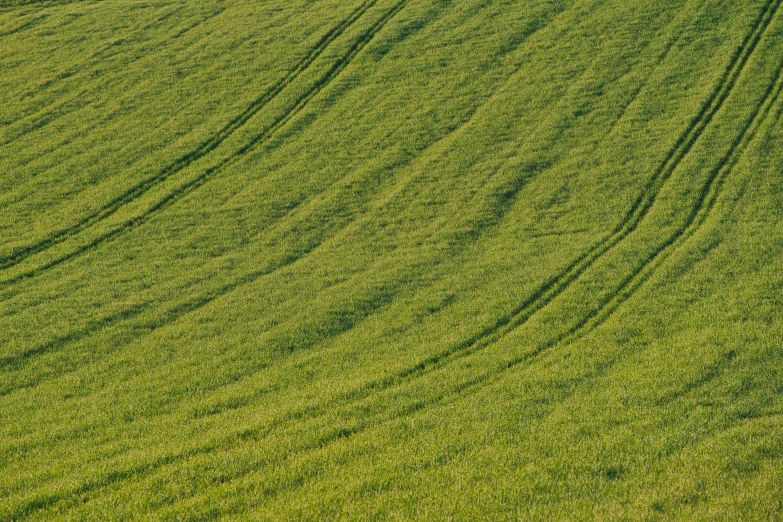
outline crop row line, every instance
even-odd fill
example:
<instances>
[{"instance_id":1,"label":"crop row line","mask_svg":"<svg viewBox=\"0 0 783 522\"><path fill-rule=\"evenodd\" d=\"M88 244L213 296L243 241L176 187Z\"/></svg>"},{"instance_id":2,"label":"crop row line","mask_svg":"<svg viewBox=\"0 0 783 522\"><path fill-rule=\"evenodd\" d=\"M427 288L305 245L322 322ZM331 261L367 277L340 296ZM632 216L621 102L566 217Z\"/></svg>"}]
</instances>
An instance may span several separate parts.
<instances>
[{"instance_id":1,"label":"crop row line","mask_svg":"<svg viewBox=\"0 0 783 522\"><path fill-rule=\"evenodd\" d=\"M604 302L573 331L572 336L584 336L605 322L616 310L619 306L630 298L639 287L649 280L655 271L673 252L690 238L701 228L715 204L726 177L734 168L742 155L752 141L774 105L778 100L783 89L783 64L777 72L777 81L772 83L764 97L756 108L752 117L732 145L729 151L714 168L701 190L696 204L684 224L657 249L650 254L638 271L631 274L623 280L616 293Z\"/></svg>"},{"instance_id":2,"label":"crop row line","mask_svg":"<svg viewBox=\"0 0 783 522\"><path fill-rule=\"evenodd\" d=\"M349 50L341 59L334 63L325 76L295 102L294 106L263 132L245 144L232 156L224 159L198 176L188 181L162 198L144 212L135 217L129 219L117 227L99 236L88 243L43 265L0 282L0 288L6 287L22 280L40 275L52 268L76 258L133 229L144 223L153 216L201 186L222 169L236 161L254 147L269 140L276 132L301 112L304 107L334 79L366 45L372 38L405 4L408 0L402 0L371 27ZM119 207L110 212L114 213Z\"/></svg>"},{"instance_id":3,"label":"crop row line","mask_svg":"<svg viewBox=\"0 0 783 522\"><path fill-rule=\"evenodd\" d=\"M695 204L685 223L644 262L641 267L623 280L617 292L600 304L599 308L566 332L541 345L537 349L507 361L494 372L488 373L466 382L427 403L439 403L450 397L458 398L464 391L475 391L499 379L503 374L536 357L548 349L560 344L573 342L585 336L603 323L646 282L674 251L690 239L702 227L716 203L720 194L720 189L727 177L754 139L783 92L783 62L776 75L776 80L772 82L738 137L733 141L729 150L712 171L702 188ZM419 405L416 411L426 406Z\"/></svg>"},{"instance_id":4,"label":"crop row line","mask_svg":"<svg viewBox=\"0 0 783 522\"><path fill-rule=\"evenodd\" d=\"M704 223L717 202L722 184L754 139L783 92L783 62L781 62L772 81L738 135L732 142L727 152L711 171L701 189L695 204L682 226L645 260L642 266L623 280L617 292L599 305L598 309L567 331L534 350L504 363L497 371L488 373L462 383L452 389L429 400L411 405L399 414L391 416L380 422L390 422L450 398L457 398L470 389L474 391L498 379L505 373L534 358L550 348L565 342L572 342L584 336L605 322L618 307L634 294L636 290L652 277L655 271L676 249L680 247L698 231ZM754 39L754 49L779 7L781 0L777 0L775 7L765 21L763 29ZM354 428L348 431L352 434L381 423L375 422L360 429ZM748 54L742 62L747 62Z\"/></svg>"},{"instance_id":5,"label":"crop row line","mask_svg":"<svg viewBox=\"0 0 783 522\"><path fill-rule=\"evenodd\" d=\"M421 361L415 365L385 379L371 383L338 399L338 402L364 397L371 391L384 389L402 381L438 368L457 355L466 356L494 342L514 328L525 322L531 316L561 293L568 285L590 266L584 261L592 261L590 254L597 252L601 254L616 244L617 240L608 246L608 242L605 238L585 254L575 261L563 272L546 283L509 316L500 319L493 325L448 350ZM720 82L699 115L711 117L717 110L735 81L738 73L732 75L732 68L739 69L744 64L771 18L769 9L773 2L769 2L754 30L748 35L724 74L723 79L729 78L730 82ZM678 146L687 143L689 148L698 136L694 136L689 143L682 138L677 142ZM640 197L628 215L633 216L642 198ZM16 357L3 362L10 365L18 361ZM683 135L688 136L696 125L692 125ZM225 287L229 290L237 285L230 284ZM655 176L664 171L665 163ZM667 159L676 156L672 151ZM678 157L677 164L682 159L683 154ZM637 213L637 222L642 219ZM617 229L622 230L624 222ZM698 122L699 117L693 121ZM219 291L218 295L225 293Z\"/></svg>"}]
</instances>

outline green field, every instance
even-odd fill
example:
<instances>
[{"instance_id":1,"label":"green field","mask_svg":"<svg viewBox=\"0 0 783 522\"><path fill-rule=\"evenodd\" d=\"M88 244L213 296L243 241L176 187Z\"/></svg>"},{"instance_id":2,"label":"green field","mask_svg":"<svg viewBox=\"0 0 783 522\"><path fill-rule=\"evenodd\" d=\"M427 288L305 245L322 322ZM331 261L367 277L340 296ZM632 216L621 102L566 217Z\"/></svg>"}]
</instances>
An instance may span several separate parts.
<instances>
[{"instance_id":1,"label":"green field","mask_svg":"<svg viewBox=\"0 0 783 522\"><path fill-rule=\"evenodd\" d=\"M783 0L0 0L0 520L783 520Z\"/></svg>"}]
</instances>

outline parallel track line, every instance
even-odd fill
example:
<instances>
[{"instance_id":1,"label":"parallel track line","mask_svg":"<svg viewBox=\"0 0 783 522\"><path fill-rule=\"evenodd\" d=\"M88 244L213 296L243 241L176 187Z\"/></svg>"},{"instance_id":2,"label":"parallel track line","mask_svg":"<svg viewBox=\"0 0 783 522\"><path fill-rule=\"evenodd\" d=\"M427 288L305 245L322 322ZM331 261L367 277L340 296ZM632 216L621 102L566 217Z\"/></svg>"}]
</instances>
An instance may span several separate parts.
<instances>
[{"instance_id":1,"label":"parallel track line","mask_svg":"<svg viewBox=\"0 0 783 522\"><path fill-rule=\"evenodd\" d=\"M19 264L34 255L42 252L76 235L82 231L108 218L125 206L159 185L216 149L272 101L312 65L335 40L343 34L372 7L376 4L378 0L366 0L345 19L326 33L297 66L254 101L241 113L235 117L215 134L188 153L182 156L162 169L154 176L138 183L120 195L76 223L55 233L32 245L19 249L0 260L0 270L6 270ZM277 129L279 121L262 134L262 138ZM208 177L214 170L224 167L229 161L225 160L203 177ZM238 155L244 154L250 148L246 146L240 149ZM79 254L64 256L63 261L75 257ZM50 263L53 267L60 262ZM157 205L150 212L155 212ZM297 105L294 110L301 109ZM165 204L165 200L157 206ZM8 281L0 284L7 285ZM287 119L287 115L282 118Z\"/></svg>"}]
</instances>

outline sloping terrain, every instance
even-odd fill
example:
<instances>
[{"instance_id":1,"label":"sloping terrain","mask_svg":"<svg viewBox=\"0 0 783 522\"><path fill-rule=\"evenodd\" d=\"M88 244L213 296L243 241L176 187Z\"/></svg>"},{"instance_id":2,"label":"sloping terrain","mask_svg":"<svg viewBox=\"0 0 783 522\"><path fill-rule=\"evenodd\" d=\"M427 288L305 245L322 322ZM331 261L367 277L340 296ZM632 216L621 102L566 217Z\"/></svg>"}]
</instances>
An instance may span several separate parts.
<instances>
[{"instance_id":1,"label":"sloping terrain","mask_svg":"<svg viewBox=\"0 0 783 522\"><path fill-rule=\"evenodd\" d=\"M783 0L341 0L98 0L0 1L0 466L0 520L249 519L670 519L769 520L783 518Z\"/></svg>"}]
</instances>

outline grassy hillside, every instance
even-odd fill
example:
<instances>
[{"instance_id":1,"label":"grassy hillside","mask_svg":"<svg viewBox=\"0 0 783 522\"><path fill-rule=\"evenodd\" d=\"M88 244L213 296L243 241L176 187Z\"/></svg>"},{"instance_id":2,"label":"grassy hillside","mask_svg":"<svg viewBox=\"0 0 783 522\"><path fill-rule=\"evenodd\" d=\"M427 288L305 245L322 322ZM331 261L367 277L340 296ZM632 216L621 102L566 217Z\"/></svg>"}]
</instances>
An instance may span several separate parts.
<instances>
[{"instance_id":1,"label":"grassy hillside","mask_svg":"<svg viewBox=\"0 0 783 522\"><path fill-rule=\"evenodd\" d=\"M269 0L85 0L0 0L0 454L0 520L251 519L667 519L772 520L783 518L783 15L782 0Z\"/></svg>"}]
</instances>

